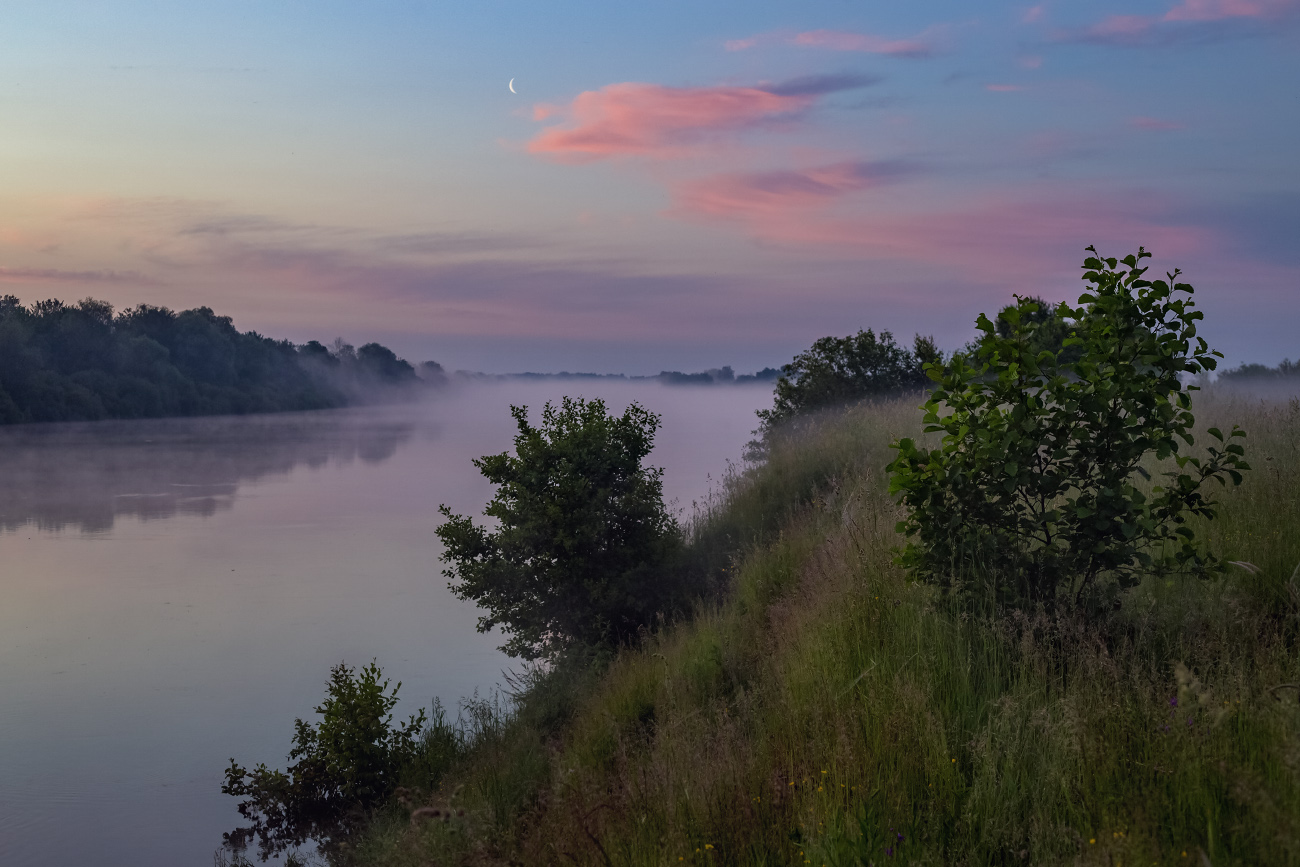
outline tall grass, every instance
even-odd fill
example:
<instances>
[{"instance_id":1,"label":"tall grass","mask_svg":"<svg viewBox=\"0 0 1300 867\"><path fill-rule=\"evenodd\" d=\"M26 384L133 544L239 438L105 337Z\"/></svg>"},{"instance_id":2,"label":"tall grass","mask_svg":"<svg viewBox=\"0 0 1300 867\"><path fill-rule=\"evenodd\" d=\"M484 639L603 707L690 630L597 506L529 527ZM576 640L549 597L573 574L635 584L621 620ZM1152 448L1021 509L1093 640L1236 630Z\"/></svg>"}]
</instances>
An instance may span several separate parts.
<instances>
[{"instance_id":1,"label":"tall grass","mask_svg":"<svg viewBox=\"0 0 1300 867\"><path fill-rule=\"evenodd\" d=\"M1300 864L1300 520L1300 402L1269 404L1206 395L1197 404L1202 423L1245 427L1251 471L1242 487L1221 492L1221 518L1197 529L1214 552L1245 564L1217 580L1150 578L1102 623L1030 614L978 617L964 613L930 587L915 585L892 563L897 509L885 492L889 442L920 427L914 401L864 407L810 424L799 439L776 443L763 467L733 475L692 528L698 561L727 572L726 590L692 616L605 660L572 660L530 673L508 705L470 706L478 715L449 770L430 771L420 813L396 808L377 822L353 860L372 864L791 865L940 864Z\"/></svg>"}]
</instances>

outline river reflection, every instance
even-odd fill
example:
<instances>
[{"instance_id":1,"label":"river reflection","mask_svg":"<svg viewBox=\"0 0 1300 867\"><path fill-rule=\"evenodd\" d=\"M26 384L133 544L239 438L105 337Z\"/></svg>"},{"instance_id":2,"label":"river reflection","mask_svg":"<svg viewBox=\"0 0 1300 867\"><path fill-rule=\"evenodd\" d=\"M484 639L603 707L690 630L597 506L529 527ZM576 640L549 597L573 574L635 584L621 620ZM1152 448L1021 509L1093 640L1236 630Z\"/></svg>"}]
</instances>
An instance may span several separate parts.
<instances>
[{"instance_id":1,"label":"river reflection","mask_svg":"<svg viewBox=\"0 0 1300 867\"><path fill-rule=\"evenodd\" d=\"M540 406L565 394L605 397L615 412L634 399L664 416L652 462L665 468L665 494L685 511L739 455L770 392L760 388L668 388L651 384L538 381L476 385L423 404L281 416L37 426L0 431L0 865L209 865L223 833L241 824L233 799L219 793L228 760L284 767L296 717L307 717L322 698L330 666L342 661L359 666L374 658L401 687L400 717L439 698L449 708L476 691L490 691L510 661L496 649L501 637L476 632L477 609L448 593L435 534L440 502L461 514L479 514L492 491L470 459L510 448L515 433L509 404Z\"/></svg>"},{"instance_id":2,"label":"river reflection","mask_svg":"<svg viewBox=\"0 0 1300 867\"><path fill-rule=\"evenodd\" d=\"M31 524L46 531L73 527L90 533L110 530L117 518L164 519L177 515L209 516L232 505L239 483L288 474L299 465L317 469L331 463L345 465L357 460L375 465L388 459L413 435L416 425L412 420L374 418L358 410L262 416L39 425L0 429L0 529L13 530Z\"/></svg>"}]
</instances>

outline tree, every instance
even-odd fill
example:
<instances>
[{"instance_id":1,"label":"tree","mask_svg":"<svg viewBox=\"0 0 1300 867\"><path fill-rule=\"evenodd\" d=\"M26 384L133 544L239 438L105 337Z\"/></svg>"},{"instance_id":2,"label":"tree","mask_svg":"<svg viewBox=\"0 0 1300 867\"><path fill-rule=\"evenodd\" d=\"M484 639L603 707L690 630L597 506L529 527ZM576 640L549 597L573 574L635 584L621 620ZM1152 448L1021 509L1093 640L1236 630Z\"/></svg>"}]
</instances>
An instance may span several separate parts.
<instances>
[{"instance_id":1,"label":"tree","mask_svg":"<svg viewBox=\"0 0 1300 867\"><path fill-rule=\"evenodd\" d=\"M480 632L500 625L511 635L502 650L525 659L548 658L573 645L611 645L632 639L659 614L678 602L683 588L670 564L681 544L681 533L662 501L662 469L642 466L660 423L659 417L633 402L621 416L608 415L604 401L564 398L559 407L546 403L539 428L529 425L527 407L510 407L518 428L514 456L506 453L479 458L473 462L498 489L483 513L499 523L491 532L441 506L447 521L438 528L453 592L482 606L489 612L478 620Z\"/></svg>"},{"instance_id":2,"label":"tree","mask_svg":"<svg viewBox=\"0 0 1300 867\"><path fill-rule=\"evenodd\" d=\"M1209 574L1218 564L1198 549L1187 516L1214 517L1214 504L1201 490L1209 479L1238 484L1247 466L1236 426L1227 438L1215 428L1204 459L1179 452L1194 445L1190 391L1180 377L1214 369L1218 357L1196 333L1191 286L1175 282L1177 271L1155 282L1143 280L1145 249L1120 261L1100 258L1090 246L1083 279L1091 285L1074 308L1062 304L1054 317L1044 317L1038 300L1026 298L1000 313L1001 327L981 314L977 323L981 336L972 352L926 368L939 385L925 405L926 432L943 434L938 449L919 448L910 438L897 442L898 457L890 464L891 486L909 512L898 529L911 536L900 561L922 577L950 589L990 596L999 604L1079 607L1109 603L1147 572L1173 569ZM1175 462L1164 482L1144 491L1150 459ZM1069 334L1056 349L1036 332L1068 319Z\"/></svg>"},{"instance_id":3,"label":"tree","mask_svg":"<svg viewBox=\"0 0 1300 867\"><path fill-rule=\"evenodd\" d=\"M259 764L249 771L232 760L220 791L242 799L237 811L253 825L225 834L227 846L241 848L256 835L262 859L315 838L329 848L351 830L349 822L385 800L395 789L401 769L414 757L427 719L424 710L394 727L392 713L401 683L391 689L375 661L358 672L342 663L331 668L327 699L314 710L322 719L314 725L297 718L289 767L285 773Z\"/></svg>"},{"instance_id":4,"label":"tree","mask_svg":"<svg viewBox=\"0 0 1300 867\"><path fill-rule=\"evenodd\" d=\"M879 336L869 329L843 338L823 337L783 367L775 387L775 399L772 409L758 411L762 431L766 433L780 423L806 413L875 396L895 395L910 390L921 390L929 384L923 368L927 363L941 361L941 355L931 338L916 335L912 352L897 345L890 331L882 331Z\"/></svg>"}]
</instances>

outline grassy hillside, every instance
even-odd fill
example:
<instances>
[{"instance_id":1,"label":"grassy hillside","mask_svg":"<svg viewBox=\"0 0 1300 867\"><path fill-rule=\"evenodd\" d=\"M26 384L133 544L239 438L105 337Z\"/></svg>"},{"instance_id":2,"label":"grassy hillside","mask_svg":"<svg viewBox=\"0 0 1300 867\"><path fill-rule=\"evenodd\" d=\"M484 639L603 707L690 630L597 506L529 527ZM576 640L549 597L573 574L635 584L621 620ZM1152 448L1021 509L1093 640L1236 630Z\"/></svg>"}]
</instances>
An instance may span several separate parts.
<instances>
[{"instance_id":1,"label":"grassy hillside","mask_svg":"<svg viewBox=\"0 0 1300 867\"><path fill-rule=\"evenodd\" d=\"M515 701L470 703L458 725L435 725L405 797L344 852L343 860L363 864L675 865L1040 864L1295 864L1300 855L1300 402L1265 404L1210 397L1197 401L1202 425L1245 426L1252 470L1242 487L1224 491L1221 519L1202 530L1206 542L1225 557L1258 565L1258 575L1240 567L1221 580L1147 579L1101 624L1018 615L990 621L964 615L930 588L910 583L892 561L898 512L886 493L890 440L919 431L915 401L863 407L819 422L797 441L778 444L766 465L730 479L695 527L696 556L729 565L730 587L719 602L610 660L572 661L523 675Z\"/></svg>"}]
</instances>

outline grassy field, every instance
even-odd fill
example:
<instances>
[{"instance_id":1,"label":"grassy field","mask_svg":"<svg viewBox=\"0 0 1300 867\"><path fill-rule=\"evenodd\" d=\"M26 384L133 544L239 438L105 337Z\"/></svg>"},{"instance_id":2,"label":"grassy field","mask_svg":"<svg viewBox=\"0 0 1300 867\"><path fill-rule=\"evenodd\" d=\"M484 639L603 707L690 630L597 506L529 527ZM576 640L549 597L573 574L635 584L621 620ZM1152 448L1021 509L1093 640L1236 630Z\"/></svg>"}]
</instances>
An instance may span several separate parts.
<instances>
[{"instance_id":1,"label":"grassy field","mask_svg":"<svg viewBox=\"0 0 1300 867\"><path fill-rule=\"evenodd\" d=\"M1212 551L1258 568L1235 567L1221 580L1148 579L1100 624L1023 614L986 620L965 615L930 588L912 583L892 561L898 510L886 493L890 440L918 433L917 400L867 406L818 421L797 440L778 444L765 465L730 477L693 527L695 556L728 572L720 600L610 659L572 660L521 675L518 694L463 707L459 725L445 722L429 732L423 764L411 770L409 804L386 811L347 852L346 861L378 865L782 865L951 864L1244 865L1300 862L1300 401L1270 403L1206 394L1196 404L1202 425L1244 426L1251 471L1241 488L1223 490L1220 520L1196 528Z\"/></svg>"}]
</instances>

